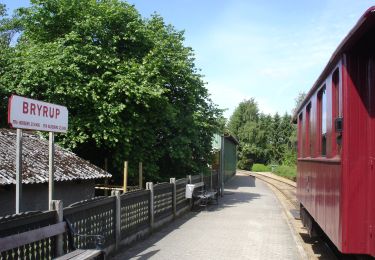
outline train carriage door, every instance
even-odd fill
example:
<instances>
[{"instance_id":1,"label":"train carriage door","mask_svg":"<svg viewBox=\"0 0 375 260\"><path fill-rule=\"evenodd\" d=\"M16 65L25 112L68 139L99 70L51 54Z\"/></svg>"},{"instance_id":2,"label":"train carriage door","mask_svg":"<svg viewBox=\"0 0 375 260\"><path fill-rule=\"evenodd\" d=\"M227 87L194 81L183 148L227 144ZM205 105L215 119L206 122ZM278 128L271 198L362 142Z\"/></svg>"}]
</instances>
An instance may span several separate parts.
<instances>
[{"instance_id":1,"label":"train carriage door","mask_svg":"<svg viewBox=\"0 0 375 260\"><path fill-rule=\"evenodd\" d=\"M368 153L369 155L369 188L368 186L369 194L369 216L369 235L370 236L369 243L369 249L372 255L375 255L375 187L375 125L375 54L369 56L367 67L367 74L368 100L368 113L369 139Z\"/></svg>"}]
</instances>

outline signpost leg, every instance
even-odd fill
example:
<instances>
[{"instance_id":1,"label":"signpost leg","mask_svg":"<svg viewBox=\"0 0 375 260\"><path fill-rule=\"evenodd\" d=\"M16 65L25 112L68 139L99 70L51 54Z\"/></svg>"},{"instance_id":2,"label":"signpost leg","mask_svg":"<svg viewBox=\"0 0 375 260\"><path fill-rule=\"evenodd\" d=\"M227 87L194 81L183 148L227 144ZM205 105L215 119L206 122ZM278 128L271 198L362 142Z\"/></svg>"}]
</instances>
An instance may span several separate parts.
<instances>
[{"instance_id":1,"label":"signpost leg","mask_svg":"<svg viewBox=\"0 0 375 260\"><path fill-rule=\"evenodd\" d=\"M20 213L22 209L22 138L23 132L22 134L22 129L17 129L16 148L16 214Z\"/></svg>"},{"instance_id":2,"label":"signpost leg","mask_svg":"<svg viewBox=\"0 0 375 260\"><path fill-rule=\"evenodd\" d=\"M49 132L49 191L48 195L49 201L48 199L49 206L49 210L53 210L51 207L52 204L51 203L54 198L54 132Z\"/></svg>"}]
</instances>

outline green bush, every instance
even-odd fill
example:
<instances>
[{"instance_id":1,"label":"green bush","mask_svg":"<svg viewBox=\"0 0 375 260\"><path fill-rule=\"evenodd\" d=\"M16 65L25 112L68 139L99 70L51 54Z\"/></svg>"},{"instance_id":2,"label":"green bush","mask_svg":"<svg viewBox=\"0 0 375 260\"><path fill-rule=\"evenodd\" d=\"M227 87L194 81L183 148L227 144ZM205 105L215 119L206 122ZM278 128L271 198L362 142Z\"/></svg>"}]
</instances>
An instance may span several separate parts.
<instances>
[{"instance_id":1,"label":"green bush","mask_svg":"<svg viewBox=\"0 0 375 260\"><path fill-rule=\"evenodd\" d=\"M276 175L290 179L294 181L296 180L296 166L294 166L280 165L276 167L274 172Z\"/></svg>"},{"instance_id":2,"label":"green bush","mask_svg":"<svg viewBox=\"0 0 375 260\"><path fill-rule=\"evenodd\" d=\"M254 160L250 159L243 158L238 161L238 165L237 165L239 169L244 170L251 170L251 169L253 165L253 161Z\"/></svg>"},{"instance_id":3,"label":"green bush","mask_svg":"<svg viewBox=\"0 0 375 260\"><path fill-rule=\"evenodd\" d=\"M260 164L256 163L255 165L254 163L251 170L255 172L269 172L271 171L270 166L267 166L263 164Z\"/></svg>"}]
</instances>

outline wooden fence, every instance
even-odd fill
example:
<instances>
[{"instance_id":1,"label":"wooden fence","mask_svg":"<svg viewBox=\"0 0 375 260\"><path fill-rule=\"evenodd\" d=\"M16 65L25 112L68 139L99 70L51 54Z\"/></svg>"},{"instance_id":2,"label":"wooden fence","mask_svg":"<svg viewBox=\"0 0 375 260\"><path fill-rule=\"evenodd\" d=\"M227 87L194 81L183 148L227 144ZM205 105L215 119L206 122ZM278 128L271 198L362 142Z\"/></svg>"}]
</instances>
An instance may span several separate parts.
<instances>
[{"instance_id":1,"label":"wooden fence","mask_svg":"<svg viewBox=\"0 0 375 260\"><path fill-rule=\"evenodd\" d=\"M146 184L147 189L120 194L118 190L108 197L98 197L88 200L75 203L63 209L63 219L69 221L77 233L94 235L99 234L105 237L104 246L106 253L111 253L121 245L127 245L146 236L155 229L179 216L190 209L189 200L185 198L186 184L204 181L207 188L218 188L218 173L213 173L208 176L197 175L178 180L171 178L169 183L154 184L150 182ZM56 211L47 211L45 212L29 212L0 218L0 238L58 223L58 217ZM53 237L17 248L5 251L0 250L0 259L51 259L55 257L57 252L69 253L69 240L66 234L62 243L57 243L57 238ZM79 248L92 248L96 246L94 242L75 235L73 243ZM57 248L59 244L62 248Z\"/></svg>"}]
</instances>

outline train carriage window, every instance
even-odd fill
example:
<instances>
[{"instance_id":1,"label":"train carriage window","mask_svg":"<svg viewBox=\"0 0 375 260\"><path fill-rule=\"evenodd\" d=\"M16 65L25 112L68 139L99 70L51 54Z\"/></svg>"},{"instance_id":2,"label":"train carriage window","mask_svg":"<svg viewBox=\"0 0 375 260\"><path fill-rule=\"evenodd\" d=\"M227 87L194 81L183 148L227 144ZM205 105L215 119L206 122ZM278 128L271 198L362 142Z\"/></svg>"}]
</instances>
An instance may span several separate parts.
<instances>
[{"instance_id":1,"label":"train carriage window","mask_svg":"<svg viewBox=\"0 0 375 260\"><path fill-rule=\"evenodd\" d=\"M332 125L332 129L334 129L332 132L332 137L331 141L332 145L332 156L339 154L339 148L337 144L337 140L336 140L339 135L339 133L334 132L335 128L335 120L340 117L340 84L339 71L340 70L336 69L332 76Z\"/></svg>"},{"instance_id":2,"label":"train carriage window","mask_svg":"<svg viewBox=\"0 0 375 260\"><path fill-rule=\"evenodd\" d=\"M312 153L312 148L310 135L311 133L310 125L311 125L310 119L311 121L311 103L309 103L306 108L306 112L305 127L305 146L304 153L305 157L311 157Z\"/></svg>"},{"instance_id":3,"label":"train carriage window","mask_svg":"<svg viewBox=\"0 0 375 260\"><path fill-rule=\"evenodd\" d=\"M303 151L303 131L302 133L303 116L301 112L298 118L298 131L297 148L298 149L297 151L298 157L302 157Z\"/></svg>"},{"instance_id":4,"label":"train carriage window","mask_svg":"<svg viewBox=\"0 0 375 260\"><path fill-rule=\"evenodd\" d=\"M326 149L327 129L327 124L326 126L327 118L327 102L326 87L324 86L318 93L318 119L319 125L318 123L319 128L320 128L318 133L320 133L320 150L321 156L326 156L327 152Z\"/></svg>"}]
</instances>

